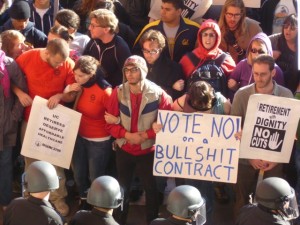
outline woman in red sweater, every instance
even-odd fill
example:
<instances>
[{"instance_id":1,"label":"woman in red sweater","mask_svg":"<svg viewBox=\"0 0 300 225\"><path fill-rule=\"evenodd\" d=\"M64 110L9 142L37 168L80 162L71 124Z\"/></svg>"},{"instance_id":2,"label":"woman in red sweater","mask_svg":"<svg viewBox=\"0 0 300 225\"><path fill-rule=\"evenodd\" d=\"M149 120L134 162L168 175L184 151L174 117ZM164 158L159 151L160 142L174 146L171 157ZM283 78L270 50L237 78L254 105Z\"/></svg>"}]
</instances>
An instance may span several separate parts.
<instances>
[{"instance_id":1,"label":"woman in red sweater","mask_svg":"<svg viewBox=\"0 0 300 225\"><path fill-rule=\"evenodd\" d=\"M69 86L69 91L77 92L77 98L75 102L74 109L82 114L80 125L72 160L72 168L74 173L74 177L81 198L86 198L87 191L92 181L99 176L105 175L105 171L108 164L111 152L111 136L105 129L105 125L106 123L104 117L106 103L111 94L112 90L111 86L103 77L103 73L96 59L90 56L81 56L76 63L73 70L74 72L76 83Z\"/></svg>"}]
</instances>

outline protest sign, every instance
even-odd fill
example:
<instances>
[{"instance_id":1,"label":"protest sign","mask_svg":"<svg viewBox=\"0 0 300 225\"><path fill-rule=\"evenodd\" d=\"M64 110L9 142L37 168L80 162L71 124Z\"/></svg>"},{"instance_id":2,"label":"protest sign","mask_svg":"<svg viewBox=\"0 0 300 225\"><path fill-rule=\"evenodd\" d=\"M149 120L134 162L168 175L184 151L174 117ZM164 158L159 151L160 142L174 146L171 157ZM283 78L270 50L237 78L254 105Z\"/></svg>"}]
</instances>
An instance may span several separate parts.
<instances>
[{"instance_id":1,"label":"protest sign","mask_svg":"<svg viewBox=\"0 0 300 225\"><path fill-rule=\"evenodd\" d=\"M231 183L236 183L238 166L239 148L240 141L235 139L234 134L240 130L241 117L198 113L186 113L162 110L159 110L157 123L162 124L162 130L156 135L155 156L153 170L153 174L157 176L161 176L187 178L203 180L226 182Z\"/></svg>"},{"instance_id":2,"label":"protest sign","mask_svg":"<svg viewBox=\"0 0 300 225\"><path fill-rule=\"evenodd\" d=\"M270 95L255 94L250 96L248 103L241 143L240 158L255 159L259 159L273 162L284 163L288 163L290 158L294 142L299 119L300 105L300 101L298 100L287 98Z\"/></svg>"},{"instance_id":3,"label":"protest sign","mask_svg":"<svg viewBox=\"0 0 300 225\"><path fill-rule=\"evenodd\" d=\"M75 111L60 105L51 110L47 106L47 100L36 95L33 102L27 127L22 147L21 154L28 157L49 162L54 165L68 169L70 165L81 117L81 114Z\"/></svg>"},{"instance_id":4,"label":"protest sign","mask_svg":"<svg viewBox=\"0 0 300 225\"><path fill-rule=\"evenodd\" d=\"M261 1L259 0L244 0L244 3L246 7L255 8L260 8L261 6ZM213 5L224 5L225 1L226 0L213 0Z\"/></svg>"}]
</instances>

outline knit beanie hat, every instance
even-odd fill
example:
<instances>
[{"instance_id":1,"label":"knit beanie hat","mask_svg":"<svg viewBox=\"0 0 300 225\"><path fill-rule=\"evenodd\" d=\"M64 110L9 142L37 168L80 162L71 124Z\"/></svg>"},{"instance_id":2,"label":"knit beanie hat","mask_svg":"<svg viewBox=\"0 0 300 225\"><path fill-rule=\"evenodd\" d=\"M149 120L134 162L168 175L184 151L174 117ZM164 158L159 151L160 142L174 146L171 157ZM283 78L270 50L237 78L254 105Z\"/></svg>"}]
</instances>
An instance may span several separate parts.
<instances>
[{"instance_id":1,"label":"knit beanie hat","mask_svg":"<svg viewBox=\"0 0 300 225\"><path fill-rule=\"evenodd\" d=\"M18 0L14 1L9 10L9 12L10 18L18 20L21 20L30 18L31 14L31 10L28 2L24 0Z\"/></svg>"},{"instance_id":2,"label":"knit beanie hat","mask_svg":"<svg viewBox=\"0 0 300 225\"><path fill-rule=\"evenodd\" d=\"M141 72L141 78L142 80L146 79L147 73L148 73L148 69L145 59L137 55L133 55L126 59L123 69L124 68L129 65L133 65L139 68Z\"/></svg>"}]
</instances>

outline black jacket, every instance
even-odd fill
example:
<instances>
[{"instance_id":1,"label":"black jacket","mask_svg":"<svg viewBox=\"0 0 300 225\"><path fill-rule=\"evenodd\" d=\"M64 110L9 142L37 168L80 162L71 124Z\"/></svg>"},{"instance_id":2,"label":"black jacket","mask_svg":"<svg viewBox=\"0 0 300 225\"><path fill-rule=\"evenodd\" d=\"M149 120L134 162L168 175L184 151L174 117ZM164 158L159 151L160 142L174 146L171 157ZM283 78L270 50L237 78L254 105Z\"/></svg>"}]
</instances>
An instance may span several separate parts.
<instances>
[{"instance_id":1,"label":"black jacket","mask_svg":"<svg viewBox=\"0 0 300 225\"><path fill-rule=\"evenodd\" d=\"M121 84L123 79L122 69L125 61L131 54L128 46L124 40L120 36L116 35L111 42L105 44L99 39L91 39L84 50L83 55L89 55L95 57L100 63L104 71L105 78L113 87L117 86Z\"/></svg>"},{"instance_id":2,"label":"black jacket","mask_svg":"<svg viewBox=\"0 0 300 225\"><path fill-rule=\"evenodd\" d=\"M3 225L60 225L64 225L63 220L61 216L57 213L48 201L42 200L31 196L27 199L23 198L18 198L12 201L7 208L4 214L4 221Z\"/></svg>"},{"instance_id":3,"label":"black jacket","mask_svg":"<svg viewBox=\"0 0 300 225\"><path fill-rule=\"evenodd\" d=\"M86 211L84 210L77 212L68 224L71 225L87 225L85 224L92 225L118 225L118 224L110 214L99 211L94 208L92 211Z\"/></svg>"},{"instance_id":4,"label":"black jacket","mask_svg":"<svg viewBox=\"0 0 300 225\"><path fill-rule=\"evenodd\" d=\"M123 5L125 9L128 13L130 17L130 23L131 27L137 35L140 32L144 26L148 24L149 20L148 14L150 10L150 6L151 0L125 0Z\"/></svg>"},{"instance_id":5,"label":"black jacket","mask_svg":"<svg viewBox=\"0 0 300 225\"><path fill-rule=\"evenodd\" d=\"M291 222L287 221L286 221L278 214L271 213L261 209L258 205L254 204L248 204L241 208L241 209L236 222L235 225L286 225L291 225Z\"/></svg>"},{"instance_id":6,"label":"black jacket","mask_svg":"<svg viewBox=\"0 0 300 225\"><path fill-rule=\"evenodd\" d=\"M172 98L174 100L180 97L184 93L181 91L176 91L176 90L172 88L173 84L180 79L185 79L180 64L177 63L168 58L163 52L153 65L148 64L148 70L147 79L148 79L156 84L166 91Z\"/></svg>"}]
</instances>

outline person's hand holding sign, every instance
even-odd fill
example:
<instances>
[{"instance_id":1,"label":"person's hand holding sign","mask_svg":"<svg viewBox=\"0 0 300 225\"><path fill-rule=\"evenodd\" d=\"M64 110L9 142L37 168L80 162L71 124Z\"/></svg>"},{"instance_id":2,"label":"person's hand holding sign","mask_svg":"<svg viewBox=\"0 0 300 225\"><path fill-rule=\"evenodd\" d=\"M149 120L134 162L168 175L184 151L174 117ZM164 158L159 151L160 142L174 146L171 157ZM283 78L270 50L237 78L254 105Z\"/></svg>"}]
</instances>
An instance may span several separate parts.
<instances>
[{"instance_id":1,"label":"person's hand holding sign","mask_svg":"<svg viewBox=\"0 0 300 225\"><path fill-rule=\"evenodd\" d=\"M259 169L263 169L265 166L265 164L263 160L255 159L249 159L249 162L251 165L255 170Z\"/></svg>"},{"instance_id":2,"label":"person's hand holding sign","mask_svg":"<svg viewBox=\"0 0 300 225\"><path fill-rule=\"evenodd\" d=\"M263 161L264 163L264 168L262 170L264 171L268 171L272 169L279 164L275 162Z\"/></svg>"},{"instance_id":3,"label":"person's hand holding sign","mask_svg":"<svg viewBox=\"0 0 300 225\"><path fill-rule=\"evenodd\" d=\"M49 109L52 109L56 107L60 102L63 96L63 94L59 94L61 93L54 95L49 98L47 105Z\"/></svg>"}]
</instances>

